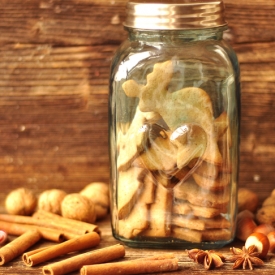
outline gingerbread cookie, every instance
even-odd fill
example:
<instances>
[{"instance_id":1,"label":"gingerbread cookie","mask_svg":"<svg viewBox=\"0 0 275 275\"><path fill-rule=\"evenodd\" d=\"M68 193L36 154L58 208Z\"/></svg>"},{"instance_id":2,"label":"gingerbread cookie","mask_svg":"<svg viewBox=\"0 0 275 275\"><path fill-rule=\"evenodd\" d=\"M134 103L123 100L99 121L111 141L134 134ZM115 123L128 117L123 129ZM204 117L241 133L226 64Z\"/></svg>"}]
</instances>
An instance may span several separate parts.
<instances>
[{"instance_id":1,"label":"gingerbread cookie","mask_svg":"<svg viewBox=\"0 0 275 275\"><path fill-rule=\"evenodd\" d=\"M209 242L220 241L230 241L232 237L232 232L228 229L213 229L205 230L201 231L192 229L177 227L173 227L172 232L173 237L179 239L190 242L199 243L203 241Z\"/></svg>"},{"instance_id":2,"label":"gingerbread cookie","mask_svg":"<svg viewBox=\"0 0 275 275\"><path fill-rule=\"evenodd\" d=\"M121 125L121 127L118 131L117 137L118 151L119 154L117 160L117 166L119 171L123 171L127 170L130 166L132 162L146 146L148 138L148 129L144 128L144 126L146 119L142 112L137 108L135 115L132 122L129 126L127 125ZM127 126L129 127L128 129L127 130Z\"/></svg>"},{"instance_id":3,"label":"gingerbread cookie","mask_svg":"<svg viewBox=\"0 0 275 275\"><path fill-rule=\"evenodd\" d=\"M141 168L133 167L128 170L123 172L119 172L118 179L117 193L118 201L118 219L122 219L128 216L132 210L137 200L140 195L144 185L143 180L145 176L146 172L146 170Z\"/></svg>"},{"instance_id":4,"label":"gingerbread cookie","mask_svg":"<svg viewBox=\"0 0 275 275\"><path fill-rule=\"evenodd\" d=\"M202 235L203 235L202 231L194 230L193 230L186 228L174 226L172 228L172 235L174 238L186 241L195 243L199 243L202 242Z\"/></svg>"},{"instance_id":5,"label":"gingerbread cookie","mask_svg":"<svg viewBox=\"0 0 275 275\"><path fill-rule=\"evenodd\" d=\"M155 179L152 173L150 172L148 172L145 177L144 180L144 187L142 191L138 200L141 203L146 204L150 204L154 203L155 199L155 194L156 184L157 184Z\"/></svg>"},{"instance_id":6,"label":"gingerbread cookie","mask_svg":"<svg viewBox=\"0 0 275 275\"><path fill-rule=\"evenodd\" d=\"M230 226L230 222L226 219L220 215L214 218L209 219L205 218L200 218L188 215L173 215L172 222L172 224L178 226L178 227L182 227L190 229L201 230L212 229L216 229L229 228Z\"/></svg>"},{"instance_id":7,"label":"gingerbread cookie","mask_svg":"<svg viewBox=\"0 0 275 275\"><path fill-rule=\"evenodd\" d=\"M198 168L194 169L194 173L195 173L203 177L215 180L218 176L219 172L219 168L218 166L207 162L203 161L196 167Z\"/></svg>"},{"instance_id":8,"label":"gingerbread cookie","mask_svg":"<svg viewBox=\"0 0 275 275\"><path fill-rule=\"evenodd\" d=\"M163 119L170 129L174 131L178 128L188 123L192 123L201 127L207 135L207 147L200 150L204 151L203 158L209 162L219 165L222 163L222 158L217 145L217 135L214 126L212 103L208 94L202 89L195 87L189 87L176 91L169 91L168 88L169 84L172 79L174 71L173 61L168 61L161 63L154 64L153 72L147 75L147 85L140 85L133 80L129 80L124 83L122 87L126 95L130 97L139 97L139 107L141 111L158 113ZM199 143L196 148L200 148ZM185 157L189 157L188 153Z\"/></svg>"},{"instance_id":9,"label":"gingerbread cookie","mask_svg":"<svg viewBox=\"0 0 275 275\"><path fill-rule=\"evenodd\" d=\"M136 203L134 207L132 209L129 215L125 218L118 221L118 234L123 237L130 239L134 238L147 228L148 228L149 224L148 217L148 205L143 203Z\"/></svg>"},{"instance_id":10,"label":"gingerbread cookie","mask_svg":"<svg viewBox=\"0 0 275 275\"><path fill-rule=\"evenodd\" d=\"M194 205L188 202L189 201L176 200L173 205L173 214L186 215L204 218L213 218L218 216L222 213L226 212L226 209L216 208L207 207Z\"/></svg>"},{"instance_id":11,"label":"gingerbread cookie","mask_svg":"<svg viewBox=\"0 0 275 275\"><path fill-rule=\"evenodd\" d=\"M181 169L188 165L192 160L196 159L201 159L205 152L207 145L207 135L203 128L195 124L188 123L179 127L171 134L170 138L171 142L177 146L177 168Z\"/></svg>"},{"instance_id":12,"label":"gingerbread cookie","mask_svg":"<svg viewBox=\"0 0 275 275\"><path fill-rule=\"evenodd\" d=\"M157 186L155 198L155 202L150 205L149 214L149 222L150 220L149 228L142 233L142 236L153 237L166 237L170 235L171 231L171 214L172 208L173 194L172 190L164 187L159 183Z\"/></svg>"},{"instance_id":13,"label":"gingerbread cookie","mask_svg":"<svg viewBox=\"0 0 275 275\"><path fill-rule=\"evenodd\" d=\"M206 241L210 242L215 241L224 241L224 240L228 241L232 238L232 234L231 230L227 229L207 229L209 230L202 231L202 241Z\"/></svg>"},{"instance_id":14,"label":"gingerbread cookie","mask_svg":"<svg viewBox=\"0 0 275 275\"><path fill-rule=\"evenodd\" d=\"M171 143L167 134L163 129L162 131L162 135L160 134L154 139L150 139L150 144L147 149L134 160L132 164L134 166L142 167L152 171L156 170L159 171L173 171L177 165L177 161L176 157L177 153L177 147Z\"/></svg>"},{"instance_id":15,"label":"gingerbread cookie","mask_svg":"<svg viewBox=\"0 0 275 275\"><path fill-rule=\"evenodd\" d=\"M205 177L202 176L196 173L193 173L193 177L196 183L201 187L208 190L215 191L221 191L228 185L230 181L231 175L227 173L220 173L217 179L213 179Z\"/></svg>"},{"instance_id":16,"label":"gingerbread cookie","mask_svg":"<svg viewBox=\"0 0 275 275\"><path fill-rule=\"evenodd\" d=\"M175 198L182 200L186 200L192 204L195 205L206 207L217 208L223 208L227 206L230 200L228 190L223 190L223 192L215 192L206 190L199 187L194 181L188 180L188 181L176 186L174 189L174 194Z\"/></svg>"}]
</instances>

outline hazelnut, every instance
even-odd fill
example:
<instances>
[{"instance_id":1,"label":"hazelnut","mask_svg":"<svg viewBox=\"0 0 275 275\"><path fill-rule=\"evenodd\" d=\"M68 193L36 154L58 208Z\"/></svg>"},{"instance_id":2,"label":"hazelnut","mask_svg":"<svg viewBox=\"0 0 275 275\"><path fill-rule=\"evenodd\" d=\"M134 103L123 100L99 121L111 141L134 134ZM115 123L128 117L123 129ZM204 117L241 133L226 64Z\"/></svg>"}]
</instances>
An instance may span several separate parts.
<instances>
[{"instance_id":1,"label":"hazelnut","mask_svg":"<svg viewBox=\"0 0 275 275\"><path fill-rule=\"evenodd\" d=\"M29 215L33 214L36 208L37 204L37 199L35 195L30 189L24 188L19 188L10 192L7 196L5 202L5 206L6 210L9 214L18 215Z\"/></svg>"},{"instance_id":2,"label":"hazelnut","mask_svg":"<svg viewBox=\"0 0 275 275\"><path fill-rule=\"evenodd\" d=\"M257 232L264 233L262 234L268 235L268 233L269 233L275 230L275 229L272 225L268 224L261 224L259 225L255 228L253 232Z\"/></svg>"},{"instance_id":3,"label":"hazelnut","mask_svg":"<svg viewBox=\"0 0 275 275\"><path fill-rule=\"evenodd\" d=\"M271 253L275 253L275 231L271 231L273 232L269 232L267 236L269 240L270 246L269 250Z\"/></svg>"},{"instance_id":4,"label":"hazelnut","mask_svg":"<svg viewBox=\"0 0 275 275\"><path fill-rule=\"evenodd\" d=\"M243 241L245 241L248 237L250 235L254 232L254 230L257 226L257 225L253 219L249 216L240 216L242 217L237 217L237 221L236 236L239 239Z\"/></svg>"},{"instance_id":5,"label":"hazelnut","mask_svg":"<svg viewBox=\"0 0 275 275\"><path fill-rule=\"evenodd\" d=\"M74 194L70 194L66 195L61 204L61 212L62 216L68 218L82 221L90 223L94 223L96 219L96 217L95 206L93 202L84 196L81 195L77 193L72 193Z\"/></svg>"},{"instance_id":6,"label":"hazelnut","mask_svg":"<svg viewBox=\"0 0 275 275\"><path fill-rule=\"evenodd\" d=\"M38 199L38 209L44 210L55 214L61 214L61 203L64 198L67 194L65 191L58 189L49 189L51 190L47 190L41 193Z\"/></svg>"},{"instance_id":7,"label":"hazelnut","mask_svg":"<svg viewBox=\"0 0 275 275\"><path fill-rule=\"evenodd\" d=\"M245 246L247 249L251 246L254 245L257 247L257 251L260 253L259 257L261 258L265 258L269 250L270 245L268 237L264 234L259 232L255 232L250 235L245 242Z\"/></svg>"},{"instance_id":8,"label":"hazelnut","mask_svg":"<svg viewBox=\"0 0 275 275\"><path fill-rule=\"evenodd\" d=\"M254 192L247 188L239 188L238 193L238 211L240 212L244 210L248 210L252 212L256 212L257 209L259 204L259 198L257 194L257 193Z\"/></svg>"}]
</instances>

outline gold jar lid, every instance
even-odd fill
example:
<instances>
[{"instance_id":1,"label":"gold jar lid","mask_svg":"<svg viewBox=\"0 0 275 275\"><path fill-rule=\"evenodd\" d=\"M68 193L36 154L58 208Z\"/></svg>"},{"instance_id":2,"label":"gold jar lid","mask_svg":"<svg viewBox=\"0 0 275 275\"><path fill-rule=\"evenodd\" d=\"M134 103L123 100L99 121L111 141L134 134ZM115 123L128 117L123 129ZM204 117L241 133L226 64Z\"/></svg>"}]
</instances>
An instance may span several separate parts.
<instances>
[{"instance_id":1,"label":"gold jar lid","mask_svg":"<svg viewBox=\"0 0 275 275\"><path fill-rule=\"evenodd\" d=\"M222 1L198 0L148 0L129 0L127 7L127 14L124 26L131 28L153 30L169 30L192 29L212 28L226 26L227 24L224 17L224 5Z\"/></svg>"}]
</instances>

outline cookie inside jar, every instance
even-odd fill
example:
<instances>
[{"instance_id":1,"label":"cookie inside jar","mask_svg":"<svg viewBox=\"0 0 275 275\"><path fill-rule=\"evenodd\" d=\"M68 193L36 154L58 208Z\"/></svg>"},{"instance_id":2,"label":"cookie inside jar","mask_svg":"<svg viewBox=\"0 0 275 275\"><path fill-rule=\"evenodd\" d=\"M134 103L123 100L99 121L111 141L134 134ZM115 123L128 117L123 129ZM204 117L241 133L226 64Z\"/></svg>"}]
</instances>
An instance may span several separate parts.
<instances>
[{"instance_id":1,"label":"cookie inside jar","mask_svg":"<svg viewBox=\"0 0 275 275\"><path fill-rule=\"evenodd\" d=\"M129 245L138 246L140 241L145 241L150 247L164 240L163 245L168 242L178 247L183 243L201 244L205 246L214 242L223 244L232 240L232 233L233 227L231 211L232 203L231 128L227 110L217 110L213 103L212 94L200 87L192 86L184 87L174 90L173 80L177 75L177 64L171 60L155 63L151 72L146 75L145 83L139 83L134 79L128 79L122 85L122 92L126 98L133 99L136 104L130 121L120 121L116 123L117 169L117 185L116 189L117 219L114 225L115 235L125 240Z\"/></svg>"}]
</instances>

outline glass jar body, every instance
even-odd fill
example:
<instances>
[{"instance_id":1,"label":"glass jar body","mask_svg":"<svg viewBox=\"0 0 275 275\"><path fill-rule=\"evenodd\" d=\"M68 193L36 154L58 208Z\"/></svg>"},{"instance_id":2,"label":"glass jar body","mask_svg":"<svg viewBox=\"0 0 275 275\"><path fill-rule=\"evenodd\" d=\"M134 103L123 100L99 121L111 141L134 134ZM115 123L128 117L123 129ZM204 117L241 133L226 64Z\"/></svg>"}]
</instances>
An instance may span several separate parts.
<instances>
[{"instance_id":1,"label":"glass jar body","mask_svg":"<svg viewBox=\"0 0 275 275\"><path fill-rule=\"evenodd\" d=\"M116 53L111 67L109 105L109 129L110 177L112 228L114 237L133 247L176 248L184 249L198 247L207 249L221 247L233 240L235 232L236 200L236 190L238 178L239 148L240 98L239 69L237 58L234 52L222 38L224 28L186 31L144 31L129 29L129 39L123 43Z\"/></svg>"}]
</instances>

